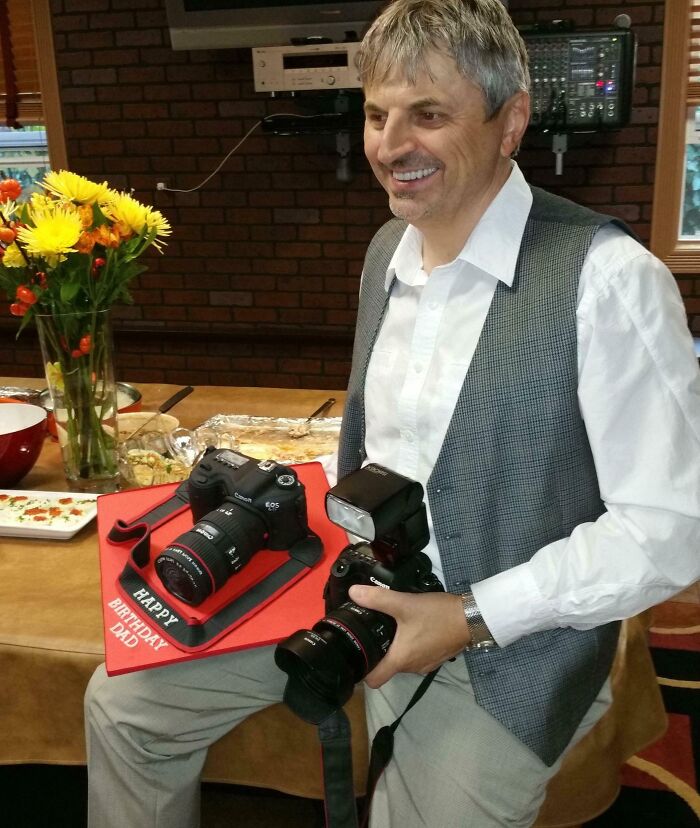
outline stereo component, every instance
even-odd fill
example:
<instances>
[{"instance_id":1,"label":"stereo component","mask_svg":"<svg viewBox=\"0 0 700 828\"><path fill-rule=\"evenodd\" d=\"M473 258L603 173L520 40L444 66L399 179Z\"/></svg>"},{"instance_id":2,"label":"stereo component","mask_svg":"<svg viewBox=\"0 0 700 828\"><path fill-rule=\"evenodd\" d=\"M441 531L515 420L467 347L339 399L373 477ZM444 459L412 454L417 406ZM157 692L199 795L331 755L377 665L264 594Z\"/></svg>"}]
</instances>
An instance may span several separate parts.
<instances>
[{"instance_id":1,"label":"stereo component","mask_svg":"<svg viewBox=\"0 0 700 828\"><path fill-rule=\"evenodd\" d=\"M293 92L297 91L359 88L361 84L354 63L356 54L360 45L358 41L346 43L328 43L308 45L253 48L252 52L255 90L259 92Z\"/></svg>"},{"instance_id":2,"label":"stereo component","mask_svg":"<svg viewBox=\"0 0 700 828\"><path fill-rule=\"evenodd\" d=\"M613 31L523 33L530 60L531 86L531 127L537 130L568 133L620 128L629 121L634 73L634 39L631 31L617 29Z\"/></svg>"}]
</instances>

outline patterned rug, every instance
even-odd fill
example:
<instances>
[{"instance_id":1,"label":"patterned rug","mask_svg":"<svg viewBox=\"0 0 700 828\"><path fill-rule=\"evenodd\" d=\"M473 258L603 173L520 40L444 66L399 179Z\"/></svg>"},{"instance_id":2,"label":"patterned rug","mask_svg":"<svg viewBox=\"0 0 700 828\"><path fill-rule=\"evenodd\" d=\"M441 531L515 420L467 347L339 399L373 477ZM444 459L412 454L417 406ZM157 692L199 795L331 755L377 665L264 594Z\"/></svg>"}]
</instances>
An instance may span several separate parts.
<instances>
[{"instance_id":1,"label":"patterned rug","mask_svg":"<svg viewBox=\"0 0 700 828\"><path fill-rule=\"evenodd\" d=\"M669 720L668 730L662 739L629 760L623 768L621 793L611 808L597 819L587 823L585 828L697 828L700 824L700 795L698 791L700 779L700 655L700 603L667 602L654 610L654 617L650 640L651 651Z\"/></svg>"}]
</instances>

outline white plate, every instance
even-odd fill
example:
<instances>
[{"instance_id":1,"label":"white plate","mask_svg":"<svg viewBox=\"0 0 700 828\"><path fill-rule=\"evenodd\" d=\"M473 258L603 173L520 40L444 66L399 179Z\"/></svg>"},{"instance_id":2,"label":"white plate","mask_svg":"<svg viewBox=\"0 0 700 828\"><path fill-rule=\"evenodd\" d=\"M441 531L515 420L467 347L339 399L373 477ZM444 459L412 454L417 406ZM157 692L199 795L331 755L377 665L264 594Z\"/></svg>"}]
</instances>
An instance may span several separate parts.
<instances>
[{"instance_id":1,"label":"white plate","mask_svg":"<svg viewBox=\"0 0 700 828\"><path fill-rule=\"evenodd\" d=\"M68 492L48 492L32 490L0 490L0 536L7 536L66 540L72 537L96 516L97 508L96 503L97 495ZM27 515L20 511L19 504L25 509L42 509L46 511ZM51 509L61 509L61 514L50 514ZM80 514L72 514L71 509L79 510ZM17 498L27 499L16 503ZM70 499L70 503L62 502ZM42 517L46 520L35 519Z\"/></svg>"}]
</instances>

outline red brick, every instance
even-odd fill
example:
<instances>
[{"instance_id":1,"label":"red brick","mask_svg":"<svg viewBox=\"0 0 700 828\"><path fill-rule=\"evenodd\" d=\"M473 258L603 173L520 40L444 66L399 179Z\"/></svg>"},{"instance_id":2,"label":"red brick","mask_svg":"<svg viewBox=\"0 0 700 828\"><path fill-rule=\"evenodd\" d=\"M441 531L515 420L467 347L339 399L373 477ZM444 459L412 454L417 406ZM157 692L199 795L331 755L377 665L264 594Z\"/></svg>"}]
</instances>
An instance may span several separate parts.
<instances>
[{"instance_id":1,"label":"red brick","mask_svg":"<svg viewBox=\"0 0 700 828\"><path fill-rule=\"evenodd\" d=\"M218 321L230 321L231 315L228 309L223 307L190 307L187 314L187 318L191 320L211 322Z\"/></svg>"},{"instance_id":2,"label":"red brick","mask_svg":"<svg viewBox=\"0 0 700 828\"><path fill-rule=\"evenodd\" d=\"M274 245L274 251L277 256L302 259L319 258L321 254L321 245L314 243L303 243L282 243Z\"/></svg>"},{"instance_id":3,"label":"red brick","mask_svg":"<svg viewBox=\"0 0 700 828\"><path fill-rule=\"evenodd\" d=\"M129 369L171 383L197 373L199 382L223 381L303 387L342 387L346 384L360 273L369 238L390 216L386 195L375 180L358 144L352 152L353 179L347 185L337 181L333 138L271 136L257 128L206 183L202 183L258 119L271 112L299 112L299 99L270 99L253 91L249 50L172 51L161 0L74 0L53 5L53 23L70 168L121 188L136 187L136 196L164 212L175 230L164 255L146 258L151 270L133 285L138 304L120 309L119 324L129 327ZM632 124L617 132L571 136L562 176L555 176L550 137L528 133L518 160L528 179L580 202L624 217L644 238L649 236L653 191L663 12L663 0L633 0L627 9L640 40ZM568 18L582 25L610 26L620 6L612 0L510 0L509 10L520 23ZM345 345L301 345L286 333L315 327L348 336ZM140 338L133 325L161 326L164 335L156 341ZM687 299L700 298L700 279L684 278L682 288ZM198 188L191 193L156 192L157 181L178 189ZM229 333L250 333L251 342L229 342ZM167 335L170 327L196 332L197 337ZM281 334L260 340L260 325ZM241 364L240 355L252 360L253 347L260 364ZM159 356L157 367L147 365L149 352ZM700 312L694 310L690 322L700 327ZM36 349L22 352L38 364ZM196 371L186 360L197 355Z\"/></svg>"}]
</instances>

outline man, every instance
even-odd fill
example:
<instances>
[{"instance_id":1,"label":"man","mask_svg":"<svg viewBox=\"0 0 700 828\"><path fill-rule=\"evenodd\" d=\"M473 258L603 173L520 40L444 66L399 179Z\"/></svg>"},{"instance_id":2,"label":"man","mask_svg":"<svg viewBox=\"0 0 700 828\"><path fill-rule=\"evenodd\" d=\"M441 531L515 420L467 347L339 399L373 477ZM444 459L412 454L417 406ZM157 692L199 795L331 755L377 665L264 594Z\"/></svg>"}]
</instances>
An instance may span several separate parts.
<instances>
[{"instance_id":1,"label":"man","mask_svg":"<svg viewBox=\"0 0 700 828\"><path fill-rule=\"evenodd\" d=\"M352 600L396 617L397 633L387 655L367 678L367 713L371 733L400 715L423 674L442 665L424 700L405 717L396 734L394 757L379 783L372 806L372 828L531 826L564 753L603 715L610 702L609 671L617 641L617 620L663 600L697 578L700 529L700 380L680 297L668 271L612 220L528 187L513 160L529 118L527 60L523 44L499 0L394 0L369 31L358 59L366 97L365 152L397 218L375 236L365 262L350 383L337 463L340 477L365 462L378 462L425 484L432 534L427 550L447 592L412 595L368 587L352 587ZM252 712L280 699L285 677L275 670L269 648L108 679L98 670L87 697L91 826L196 826L198 781L208 745Z\"/></svg>"}]
</instances>

